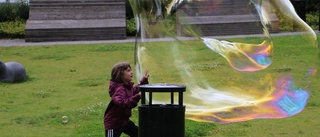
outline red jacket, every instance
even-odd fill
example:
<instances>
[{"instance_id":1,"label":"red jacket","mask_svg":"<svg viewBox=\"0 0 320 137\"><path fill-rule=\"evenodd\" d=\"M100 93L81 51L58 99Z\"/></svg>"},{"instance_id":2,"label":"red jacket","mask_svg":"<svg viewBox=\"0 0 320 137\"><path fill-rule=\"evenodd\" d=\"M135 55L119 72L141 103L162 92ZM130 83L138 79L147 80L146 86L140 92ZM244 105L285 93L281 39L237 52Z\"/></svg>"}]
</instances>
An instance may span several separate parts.
<instances>
[{"instance_id":1,"label":"red jacket","mask_svg":"<svg viewBox=\"0 0 320 137\"><path fill-rule=\"evenodd\" d=\"M148 79L146 78L142 78L140 82L140 84L136 86L132 86L135 84L133 83L127 84L121 83L117 83L111 80L110 79L109 94L111 98L112 98L105 112L104 117L104 122L105 130L112 129L114 129L125 126L129 121L129 118L131 115L132 108L137 107L138 103L141 98L139 94L138 93L138 86L144 84L148 84Z\"/></svg>"}]
</instances>

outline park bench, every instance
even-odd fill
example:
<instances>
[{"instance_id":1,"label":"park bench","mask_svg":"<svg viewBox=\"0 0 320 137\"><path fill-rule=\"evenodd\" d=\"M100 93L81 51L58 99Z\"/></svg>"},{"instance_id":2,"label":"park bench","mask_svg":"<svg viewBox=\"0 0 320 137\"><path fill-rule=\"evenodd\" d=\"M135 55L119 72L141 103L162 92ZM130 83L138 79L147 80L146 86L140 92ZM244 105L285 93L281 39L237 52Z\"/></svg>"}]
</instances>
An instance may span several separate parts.
<instances>
[{"instance_id":1,"label":"park bench","mask_svg":"<svg viewBox=\"0 0 320 137\"><path fill-rule=\"evenodd\" d=\"M28 42L53 41L65 41L88 40L99 40L122 39L126 39L126 23L125 0L30 0L30 9L29 18L26 25L25 33L25 40Z\"/></svg>"}]
</instances>

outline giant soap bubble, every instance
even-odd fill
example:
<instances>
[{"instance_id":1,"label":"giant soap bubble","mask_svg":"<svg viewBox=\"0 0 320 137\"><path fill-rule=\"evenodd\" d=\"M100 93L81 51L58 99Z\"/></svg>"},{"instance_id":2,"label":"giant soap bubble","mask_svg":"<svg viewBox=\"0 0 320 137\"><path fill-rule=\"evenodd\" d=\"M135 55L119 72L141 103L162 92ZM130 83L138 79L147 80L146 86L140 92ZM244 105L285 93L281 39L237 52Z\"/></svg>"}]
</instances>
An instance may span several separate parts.
<instances>
[{"instance_id":1,"label":"giant soap bubble","mask_svg":"<svg viewBox=\"0 0 320 137\"><path fill-rule=\"evenodd\" d=\"M144 69L150 70L150 83L164 83L186 85L188 90L184 95L184 103L187 107L186 114L187 118L199 121L209 121L221 123L239 122L259 118L282 118L292 116L302 111L306 105L311 92L310 84L316 72L318 45L315 33L304 21L299 18L289 0L160 0L130 0L134 12L138 33L135 51L135 68L137 79L141 79ZM291 26L296 31L298 36L292 36L284 37L275 42L270 32L277 32L282 23ZM241 39L217 37L221 35L239 35L241 34L261 34L256 37L246 37ZM162 103L168 102L169 96L157 94L153 98L153 102ZM307 54L301 55L302 50Z\"/></svg>"}]
</instances>

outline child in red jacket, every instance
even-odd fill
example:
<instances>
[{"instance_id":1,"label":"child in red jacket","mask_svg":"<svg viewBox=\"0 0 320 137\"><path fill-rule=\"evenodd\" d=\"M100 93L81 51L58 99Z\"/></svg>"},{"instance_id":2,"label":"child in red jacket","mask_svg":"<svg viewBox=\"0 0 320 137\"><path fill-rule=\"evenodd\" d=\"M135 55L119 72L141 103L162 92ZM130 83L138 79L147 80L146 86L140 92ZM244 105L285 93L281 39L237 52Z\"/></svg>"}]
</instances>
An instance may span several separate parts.
<instances>
[{"instance_id":1,"label":"child in red jacket","mask_svg":"<svg viewBox=\"0 0 320 137\"><path fill-rule=\"evenodd\" d=\"M132 108L136 107L141 97L138 90L138 86L144 84L148 84L148 70L146 70L143 78L141 79L140 84L136 86L132 86L135 84L132 82L133 78L133 72L129 63L127 62L122 62L115 64L113 68L111 73L111 77L109 89L109 94L112 99L111 100L105 112L104 117L104 124L106 133L106 137L120 137L122 132L127 134L131 137L138 137L138 128L129 118L131 115Z\"/></svg>"}]
</instances>

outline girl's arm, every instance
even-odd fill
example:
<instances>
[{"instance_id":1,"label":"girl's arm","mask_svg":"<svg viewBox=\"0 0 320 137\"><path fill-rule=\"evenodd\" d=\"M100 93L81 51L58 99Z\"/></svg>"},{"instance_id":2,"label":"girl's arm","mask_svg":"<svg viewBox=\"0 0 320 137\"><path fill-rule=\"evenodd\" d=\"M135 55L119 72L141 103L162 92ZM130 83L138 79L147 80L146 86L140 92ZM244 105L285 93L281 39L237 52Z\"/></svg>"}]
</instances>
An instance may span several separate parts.
<instances>
[{"instance_id":1,"label":"girl's arm","mask_svg":"<svg viewBox=\"0 0 320 137\"><path fill-rule=\"evenodd\" d=\"M116 89L115 93L112 97L112 101L117 105L124 108L132 108L136 107L140 99L141 98L139 94L136 94L128 98L127 96L126 98L126 90L123 88L120 88Z\"/></svg>"}]
</instances>

